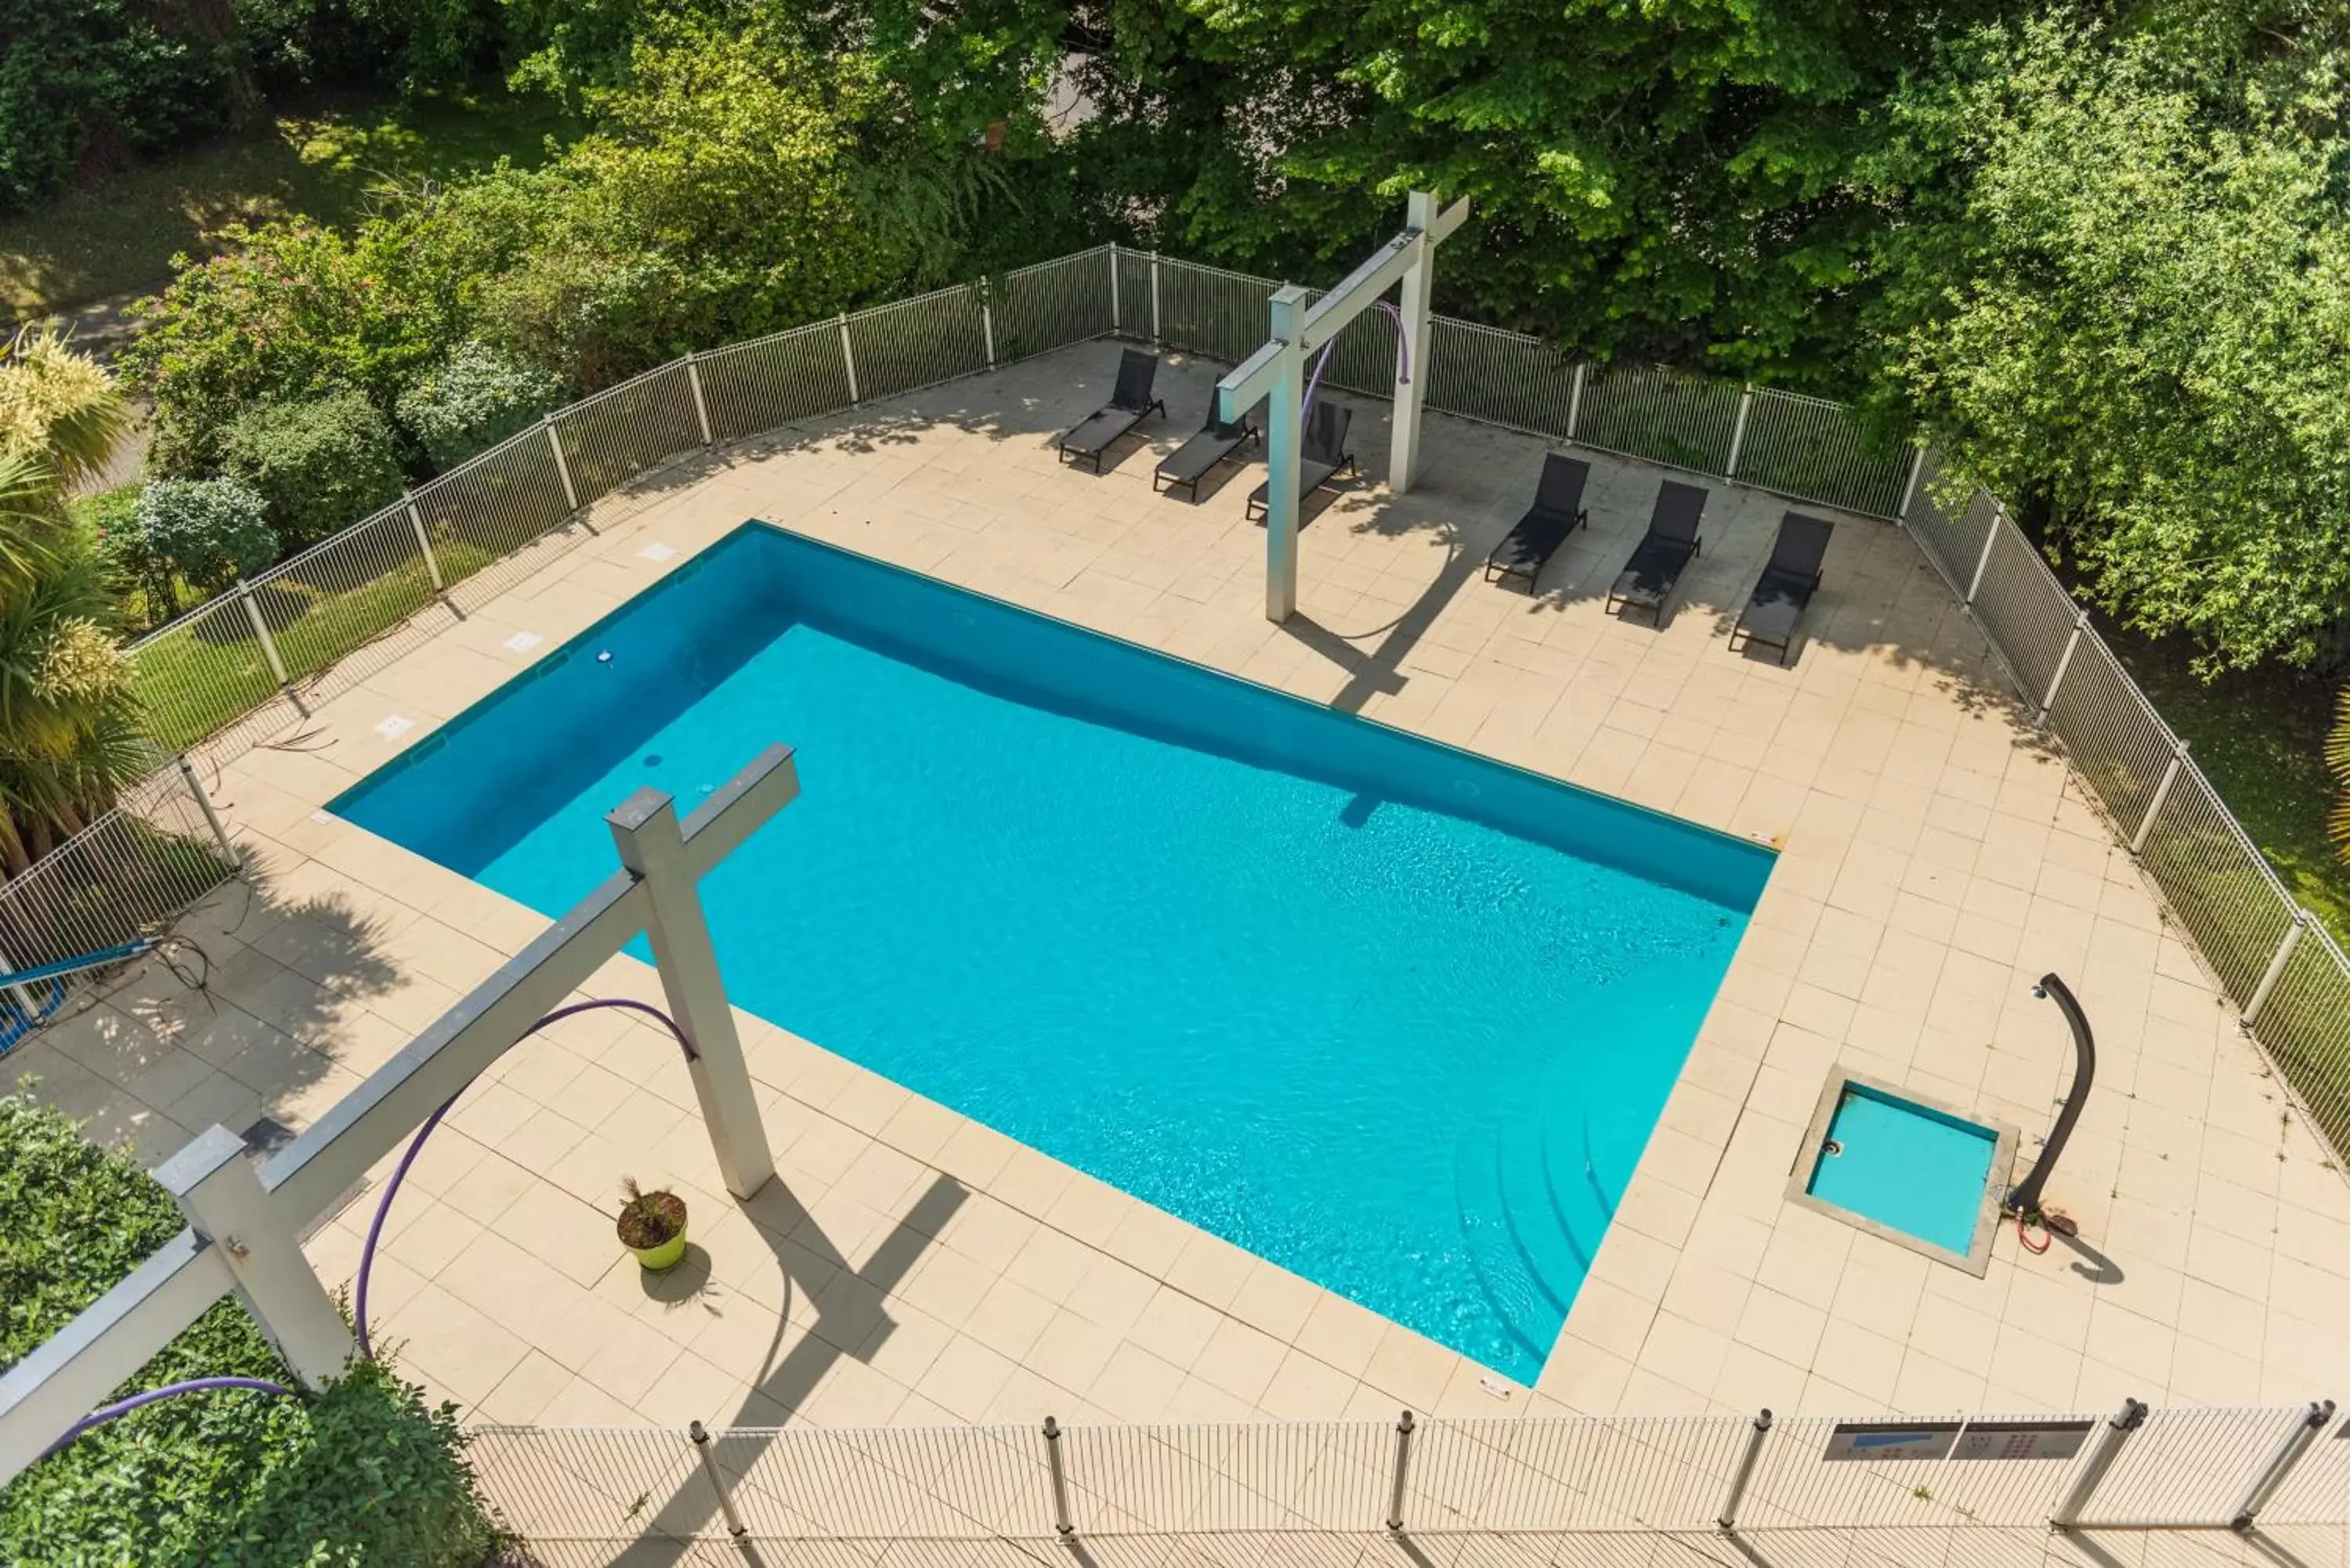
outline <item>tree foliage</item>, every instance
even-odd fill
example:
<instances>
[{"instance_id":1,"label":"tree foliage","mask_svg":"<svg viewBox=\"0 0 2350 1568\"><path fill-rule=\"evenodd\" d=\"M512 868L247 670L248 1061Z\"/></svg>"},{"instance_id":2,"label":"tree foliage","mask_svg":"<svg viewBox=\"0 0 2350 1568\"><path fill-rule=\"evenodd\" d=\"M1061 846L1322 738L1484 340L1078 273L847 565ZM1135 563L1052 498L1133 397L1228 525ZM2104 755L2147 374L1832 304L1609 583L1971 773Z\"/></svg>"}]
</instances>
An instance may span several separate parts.
<instances>
[{"instance_id":1,"label":"tree foliage","mask_svg":"<svg viewBox=\"0 0 2350 1568\"><path fill-rule=\"evenodd\" d=\"M1854 159L1876 133L1869 110L1956 26L1997 10L1995 0L1946 5L1814 0L1756 6L1731 0L1685 0L1667 7L1556 0L1125 0L1106 9L1104 41L1084 79L1108 109L1086 128L1111 182L1138 203L1156 244L1261 270L1323 275L1391 233L1403 192L1419 187L1475 201L1474 227L1447 248L1440 288L1450 308L1561 337L1586 350L1707 362L1720 369L1833 384L1851 334L1848 296L1877 231L1877 215L1847 178Z\"/></svg>"},{"instance_id":2,"label":"tree foliage","mask_svg":"<svg viewBox=\"0 0 2350 1568\"><path fill-rule=\"evenodd\" d=\"M1883 184L1908 195L1908 220L1887 237L1881 266L1888 391L1911 404L1966 471L2037 517L2053 549L2068 556L2106 608L2135 629L2193 635L2210 669L2316 659L2350 604L2350 234L2342 219L2350 147L2339 126L2340 88L2329 61L2289 58L2234 70L2210 42L2142 32L2107 44L2069 23L2043 22L1983 33L1954 52L1946 71L1899 99Z\"/></svg>"},{"instance_id":3,"label":"tree foliage","mask_svg":"<svg viewBox=\"0 0 2350 1568\"><path fill-rule=\"evenodd\" d=\"M83 171L104 169L233 123L251 96L231 28L222 26L218 7L175 0L148 5L129 0L0 0L0 213L26 207Z\"/></svg>"},{"instance_id":4,"label":"tree foliage","mask_svg":"<svg viewBox=\"0 0 2350 1568\"><path fill-rule=\"evenodd\" d=\"M26 1568L110 1568L130 1562L180 1568L477 1568L493 1539L452 1406L428 1407L421 1391L379 1362L361 1362L319 1396L291 1399L247 1391L201 1393L159 1402L86 1435L0 1489L0 1539ZM64 1116L21 1096L0 1096L0 1371L23 1358L180 1230L183 1222L170 1197L124 1154L98 1147ZM135 1375L116 1397L192 1377L230 1374L293 1385L293 1378L234 1297L214 1306Z\"/></svg>"},{"instance_id":5,"label":"tree foliage","mask_svg":"<svg viewBox=\"0 0 2350 1568\"><path fill-rule=\"evenodd\" d=\"M496 64L507 48L502 0L0 0L0 213L26 207L78 179L105 173L254 119L271 96L349 83L382 84L408 91L462 83Z\"/></svg>"},{"instance_id":6,"label":"tree foliage","mask_svg":"<svg viewBox=\"0 0 2350 1568\"><path fill-rule=\"evenodd\" d=\"M690 20L634 46L627 87L594 93L598 130L541 170L502 169L410 197L348 235L296 224L237 233L234 253L187 266L146 312L147 328L125 357L134 380L157 405L156 464L166 472L198 475L220 468L226 424L257 403L306 403L348 388L390 417L402 392L439 364L452 344L481 340L586 392L693 348L764 333L955 275L994 215L1020 200L994 159L927 137L903 85L884 79L866 57L816 55L775 31L725 35Z\"/></svg>"}]
</instances>

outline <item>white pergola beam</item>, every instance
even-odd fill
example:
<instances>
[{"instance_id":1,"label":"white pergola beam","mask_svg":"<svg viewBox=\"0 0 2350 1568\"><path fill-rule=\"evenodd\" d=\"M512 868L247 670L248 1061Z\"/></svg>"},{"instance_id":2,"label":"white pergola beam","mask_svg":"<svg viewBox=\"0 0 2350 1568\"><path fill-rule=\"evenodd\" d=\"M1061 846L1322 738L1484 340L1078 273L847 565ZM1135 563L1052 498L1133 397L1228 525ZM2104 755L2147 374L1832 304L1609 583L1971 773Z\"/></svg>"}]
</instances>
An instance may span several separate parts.
<instances>
[{"instance_id":1,"label":"white pergola beam","mask_svg":"<svg viewBox=\"0 0 2350 1568\"><path fill-rule=\"evenodd\" d=\"M754 1093L710 948L694 884L798 794L793 753L773 745L679 825L668 796L643 791L609 816L625 866L333 1106L284 1149L254 1168L240 1137L215 1125L157 1169L194 1222L0 1377L0 1485L4 1485L224 1294L236 1290L298 1376L314 1385L341 1367L350 1335L300 1250L300 1233L384 1156L519 1041L533 1023L570 999L640 930L652 929L658 965L673 1013L694 1047L693 1075L721 1170L737 1195L747 1197L774 1169Z\"/></svg>"},{"instance_id":2,"label":"white pergola beam","mask_svg":"<svg viewBox=\"0 0 2350 1568\"><path fill-rule=\"evenodd\" d=\"M1409 194L1406 227L1309 308L1304 308L1305 290L1286 285L1270 299L1271 340L1218 382L1215 411L1223 421L1232 421L1262 401L1267 406L1267 618L1278 623L1294 615L1296 603L1296 537L1302 498L1298 493L1301 383L1305 357L1324 348L1390 288L1400 285L1400 332L1390 446L1389 487L1396 495L1408 492L1415 477L1422 410L1435 246L1467 220L1470 205L1465 199L1440 212L1432 193L1418 192Z\"/></svg>"},{"instance_id":3,"label":"white pergola beam","mask_svg":"<svg viewBox=\"0 0 2350 1568\"><path fill-rule=\"evenodd\" d=\"M1430 247L1457 229L1469 214L1469 202L1464 199L1421 226L1409 226L1305 312L1298 345L1300 354L1314 354L1419 264L1423 246ZM1269 395L1276 374L1279 343L1269 342L1219 381L1220 414L1227 421L1235 418ZM1421 203L1433 210L1433 197L1416 192L1411 198L1416 213Z\"/></svg>"},{"instance_id":4,"label":"white pergola beam","mask_svg":"<svg viewBox=\"0 0 2350 1568\"><path fill-rule=\"evenodd\" d=\"M284 1222L298 1228L321 1212L363 1174L514 1045L529 1026L568 999L646 924L647 906L641 884L623 871L614 875L341 1099L265 1165L263 1177Z\"/></svg>"}]
</instances>

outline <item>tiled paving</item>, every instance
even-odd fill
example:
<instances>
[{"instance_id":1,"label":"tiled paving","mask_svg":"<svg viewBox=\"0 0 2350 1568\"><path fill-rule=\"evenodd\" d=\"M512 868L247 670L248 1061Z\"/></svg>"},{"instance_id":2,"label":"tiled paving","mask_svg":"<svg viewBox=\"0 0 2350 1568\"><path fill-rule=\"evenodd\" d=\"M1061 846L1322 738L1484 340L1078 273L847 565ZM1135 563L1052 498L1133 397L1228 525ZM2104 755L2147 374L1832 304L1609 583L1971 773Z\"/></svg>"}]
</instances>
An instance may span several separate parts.
<instances>
[{"instance_id":1,"label":"tiled paving","mask_svg":"<svg viewBox=\"0 0 2350 1568\"><path fill-rule=\"evenodd\" d=\"M1513 1389L1456 1355L756 1019L743 1024L782 1178L743 1205L723 1196L672 1046L617 1014L579 1018L515 1051L465 1098L414 1170L373 1279L371 1310L411 1369L487 1420L768 1424L1391 1416L1398 1406L1464 1412L2106 1407L2122 1397L2233 1405L2336 1395L2350 1353L2350 1188L2296 1116L2135 867L2002 693L1981 639L1910 542L1889 524L1843 517L1793 666L1728 653L1723 639L1786 503L1714 482L1703 556L1661 630L1606 617L1601 596L1645 522L1660 471L1595 455L1591 526L1559 554L1533 596L1482 583L1481 557L1532 495L1543 442L1431 415L1423 483L1402 499L1368 481L1308 513L1300 618L1279 628L1262 618L1263 532L1240 519L1247 470L1194 505L1152 495L1141 445L1098 478L1057 468L1049 438L1103 399L1118 349L1099 343L771 438L660 480L515 587L221 773L216 791L257 869L187 923L212 966L205 995L151 965L8 1062L43 1076L42 1093L158 1157L211 1122L304 1125L544 926L535 914L318 811L325 801L529 662L504 644L525 630L553 647L753 515L1037 609L1783 848L1779 866L1536 1390ZM1783 1203L1781 1189L1825 1074L1838 1063L2022 1126L2031 1159L2070 1068L2064 1025L2028 988L2050 969L2074 983L2103 1053L2095 1095L2047 1195L2082 1231L2037 1257L2003 1231L1981 1280ZM694 1208L692 1262L656 1283L618 1252L606 1213L624 1173L678 1183ZM1190 428L1215 369L1170 363L1161 450ZM350 1276L371 1197L310 1243L330 1282ZM620 959L591 992L656 995L650 971ZM1355 420L1366 472L1383 472L1382 405Z\"/></svg>"}]
</instances>

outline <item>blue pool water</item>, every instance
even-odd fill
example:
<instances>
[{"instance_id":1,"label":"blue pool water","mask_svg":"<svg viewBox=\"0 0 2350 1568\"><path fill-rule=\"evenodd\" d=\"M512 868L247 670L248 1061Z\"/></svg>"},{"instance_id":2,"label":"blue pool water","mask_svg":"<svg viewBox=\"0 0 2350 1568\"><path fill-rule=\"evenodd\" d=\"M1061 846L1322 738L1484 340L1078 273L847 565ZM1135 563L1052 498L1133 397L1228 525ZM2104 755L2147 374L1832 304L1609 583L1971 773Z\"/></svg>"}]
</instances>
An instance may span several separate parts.
<instances>
[{"instance_id":1,"label":"blue pool water","mask_svg":"<svg viewBox=\"0 0 2350 1568\"><path fill-rule=\"evenodd\" d=\"M707 878L702 890L733 1000L800 1034L1526 1382L1547 1354L1740 937L1773 859L1760 848L1430 743L756 524L749 524L335 803L346 817L552 916L568 909L617 865L604 814L641 784L669 790L686 811L771 742L795 746L803 794Z\"/></svg>"},{"instance_id":2,"label":"blue pool water","mask_svg":"<svg viewBox=\"0 0 2350 1568\"><path fill-rule=\"evenodd\" d=\"M1970 1248L1997 1144L1995 1130L1857 1085L1847 1085L1827 1133L1841 1153L1821 1152L1806 1190L1814 1197L1963 1256Z\"/></svg>"}]
</instances>

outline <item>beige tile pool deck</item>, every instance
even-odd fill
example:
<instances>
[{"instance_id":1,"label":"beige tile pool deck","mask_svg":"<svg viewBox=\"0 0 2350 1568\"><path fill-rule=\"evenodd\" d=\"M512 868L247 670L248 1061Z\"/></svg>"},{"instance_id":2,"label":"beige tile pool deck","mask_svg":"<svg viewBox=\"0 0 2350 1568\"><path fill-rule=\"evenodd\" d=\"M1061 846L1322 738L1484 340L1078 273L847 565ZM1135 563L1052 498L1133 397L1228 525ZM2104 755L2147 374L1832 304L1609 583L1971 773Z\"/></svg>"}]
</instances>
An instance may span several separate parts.
<instances>
[{"instance_id":1,"label":"beige tile pool deck","mask_svg":"<svg viewBox=\"0 0 2350 1568\"><path fill-rule=\"evenodd\" d=\"M211 1122L306 1124L544 927L541 917L318 810L334 794L750 516L1782 849L1776 870L1536 1388L1515 1388L1461 1356L757 1019L743 1024L781 1177L744 1204L724 1197L673 1046L617 1014L577 1019L514 1051L468 1094L419 1162L390 1223L370 1308L411 1370L486 1421L849 1425L1032 1418L1152 1420L1576 1411L2055 1409L2148 1400L2231 1405L2340 1396L2350 1359L2350 1190L2135 868L2010 700L1978 633L1898 527L1843 516L1792 667L1727 652L1723 639L1787 502L1712 482L1704 553L1662 629L1606 617L1602 593L1645 522L1660 470L1593 454L1592 516L1529 595L1481 581L1482 556L1532 495L1544 442L1430 415L1424 480L1403 499L1367 481L1308 513L1296 621L1263 619L1263 532L1240 517L1253 468L1193 505L1151 494L1150 464L1189 428L1218 367L1171 362L1161 378L1173 415L1099 478L1057 467L1049 440L1104 398L1118 348L1097 344L772 436L659 477L507 592L218 774L216 794L255 868L185 924L210 961L207 993L151 964L8 1060L48 1097L157 1158ZM2065 1026L2028 988L2053 969L2082 996L2103 1051L2095 1094L2047 1194L2082 1232L2034 1257L2004 1229L1980 1280L1783 1201L1782 1189L1825 1075L1838 1063L2021 1126L2029 1164L2070 1070ZM617 1250L606 1214L621 1175L677 1182L693 1205L695 1253L677 1275L651 1282ZM375 1187L309 1243L331 1283L351 1276ZM650 969L621 958L590 993L658 995ZM1384 404L1357 404L1365 471L1383 472Z\"/></svg>"}]
</instances>

